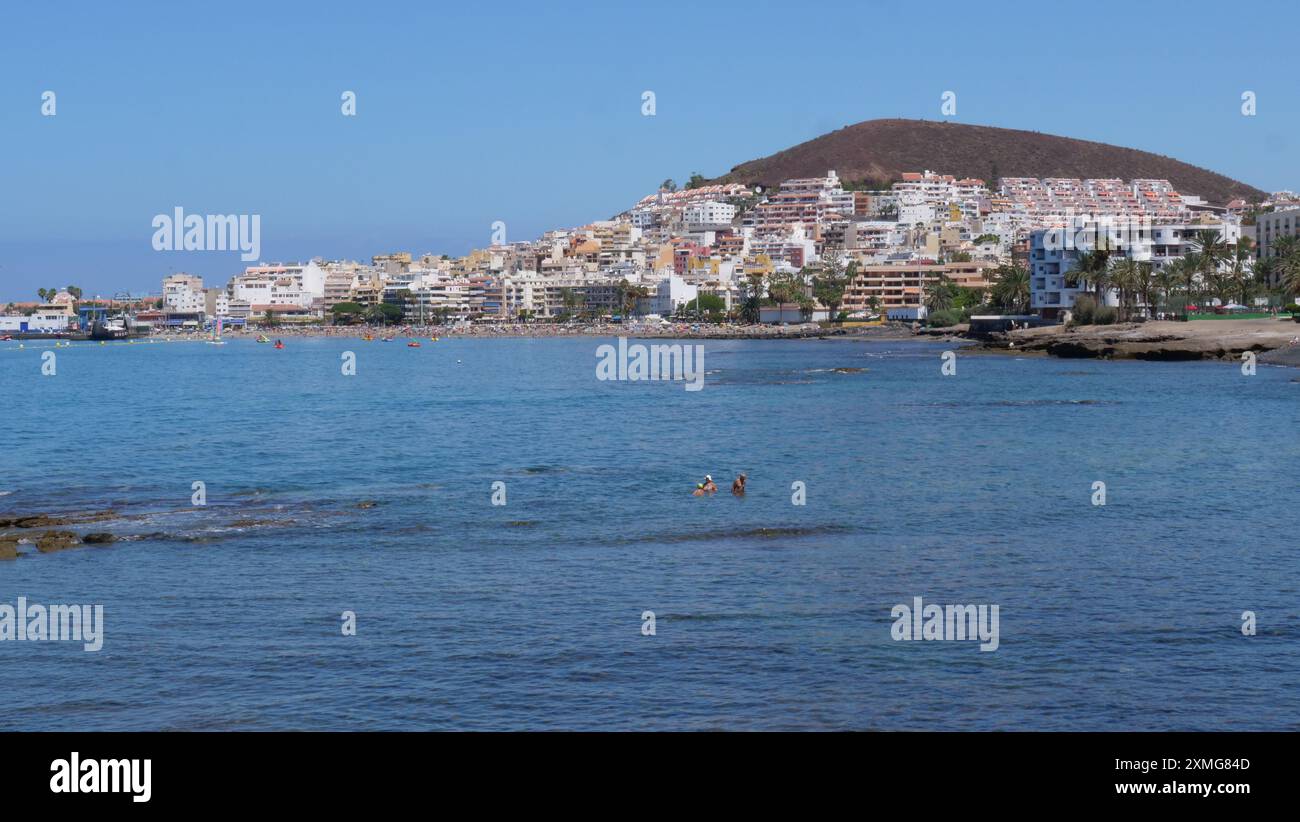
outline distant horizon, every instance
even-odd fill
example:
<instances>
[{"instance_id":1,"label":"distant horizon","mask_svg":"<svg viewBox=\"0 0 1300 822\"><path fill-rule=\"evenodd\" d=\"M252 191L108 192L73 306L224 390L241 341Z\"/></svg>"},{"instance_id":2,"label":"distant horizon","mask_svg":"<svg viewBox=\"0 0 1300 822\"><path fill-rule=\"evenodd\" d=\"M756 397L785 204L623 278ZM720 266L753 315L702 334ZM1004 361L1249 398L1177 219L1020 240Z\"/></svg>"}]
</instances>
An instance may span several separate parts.
<instances>
[{"instance_id":1,"label":"distant horizon","mask_svg":"<svg viewBox=\"0 0 1300 822\"><path fill-rule=\"evenodd\" d=\"M150 245L152 217L179 206L195 213L262 215L262 260L357 259L402 250L459 256L490 244L491 225L503 220L511 242L607 218L629 208L666 178L720 177L738 165L873 118L943 121L1048 134L1153 152L1271 191L1300 188L1294 161L1300 114L1290 83L1289 34L1300 13L1283 2L1259 11L1273 25L1250 32L1249 51L1229 40L1208 41L1187 8L1102 2L1093 11L1135 33L1152 32L1179 48L1135 49L1129 36L1087 37L1087 50L1061 49L1061 39L1080 26L1068 10L1029 5L996 14L950 1L921 9L854 3L809 16L774 8L663 4L652 20L633 10L579 2L561 15L510 1L484 10L393 3L359 16L344 6L289 4L272 8L236 0L217 18L159 3L82 10L74 17L46 8L18 7L0 36L0 102L7 148L0 165L0 296L5 302L33 300L37 289L78 285L87 293L156 291L163 276L184 271L221 283L247 266L237 252L156 252ZM811 89L796 76L755 74L747 69L767 56L776 29L801 48L787 52L800 68L827 79ZM914 32L961 41L961 58L915 60ZM1022 72L996 46L1011 27L1017 32L1017 60L1039 70ZM872 80L863 79L862 37L871 37ZM1248 91L1258 98L1257 116L1242 116L1242 95ZM956 93L956 115L941 115L941 94ZM1196 94L1177 92L1171 78L1195 78ZM1149 89L1130 91L1132 77L1155 78ZM55 116L43 116L45 92L54 92ZM828 13L837 21L834 37L824 31ZM645 92L653 93L652 117L645 112ZM355 117L342 112L351 91Z\"/></svg>"}]
</instances>

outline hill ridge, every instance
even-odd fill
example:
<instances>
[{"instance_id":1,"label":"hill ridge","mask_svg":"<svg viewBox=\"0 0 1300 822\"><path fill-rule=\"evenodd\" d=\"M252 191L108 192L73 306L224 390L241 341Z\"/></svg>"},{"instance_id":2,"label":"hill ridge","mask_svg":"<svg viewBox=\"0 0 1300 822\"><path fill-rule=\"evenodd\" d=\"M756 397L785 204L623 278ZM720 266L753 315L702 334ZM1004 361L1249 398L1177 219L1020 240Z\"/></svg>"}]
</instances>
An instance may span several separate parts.
<instances>
[{"instance_id":1,"label":"hill ridge","mask_svg":"<svg viewBox=\"0 0 1300 822\"><path fill-rule=\"evenodd\" d=\"M916 120L891 118L871 120L849 125L762 158L746 161L712 182L757 184L772 187L787 179L820 176L833 168L844 181L895 181L905 172L929 170L958 177L976 177L994 185L991 175L999 177L1136 178L1168 179L1180 193L1198 196L1219 207L1236 198L1257 202L1268 196L1266 192L1213 171L1155 153L1099 142L1024 130L940 120Z\"/></svg>"}]
</instances>

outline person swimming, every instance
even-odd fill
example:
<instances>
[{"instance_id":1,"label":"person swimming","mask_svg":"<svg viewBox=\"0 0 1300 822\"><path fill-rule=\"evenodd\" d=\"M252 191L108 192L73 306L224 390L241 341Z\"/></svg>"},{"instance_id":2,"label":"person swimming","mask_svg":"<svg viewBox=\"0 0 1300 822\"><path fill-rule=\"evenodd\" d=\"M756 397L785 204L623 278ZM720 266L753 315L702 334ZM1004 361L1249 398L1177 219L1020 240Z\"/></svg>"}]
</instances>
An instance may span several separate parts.
<instances>
[{"instance_id":1,"label":"person swimming","mask_svg":"<svg viewBox=\"0 0 1300 822\"><path fill-rule=\"evenodd\" d=\"M692 495L698 497L704 496L706 492L704 489L705 487L703 483L698 483Z\"/></svg>"},{"instance_id":2,"label":"person swimming","mask_svg":"<svg viewBox=\"0 0 1300 822\"><path fill-rule=\"evenodd\" d=\"M744 473L740 473L733 482L731 490L734 496L743 496L745 492L745 486L747 479L746 475Z\"/></svg>"},{"instance_id":3,"label":"person swimming","mask_svg":"<svg viewBox=\"0 0 1300 822\"><path fill-rule=\"evenodd\" d=\"M705 480L702 486L705 491L711 494L716 493L718 489L711 476L706 474Z\"/></svg>"}]
</instances>

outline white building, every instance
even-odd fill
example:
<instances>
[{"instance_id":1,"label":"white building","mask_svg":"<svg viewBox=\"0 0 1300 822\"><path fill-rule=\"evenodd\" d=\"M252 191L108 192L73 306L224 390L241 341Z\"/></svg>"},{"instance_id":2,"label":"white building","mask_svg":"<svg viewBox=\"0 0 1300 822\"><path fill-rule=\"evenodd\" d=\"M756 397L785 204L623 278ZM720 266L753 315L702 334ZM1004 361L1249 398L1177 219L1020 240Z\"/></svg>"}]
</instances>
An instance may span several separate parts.
<instances>
[{"instance_id":1,"label":"white building","mask_svg":"<svg viewBox=\"0 0 1300 822\"><path fill-rule=\"evenodd\" d=\"M715 228L729 227L736 216L737 210L735 206L727 203L710 200L689 205L684 209L683 219L688 230L695 231L702 230L710 227Z\"/></svg>"},{"instance_id":2,"label":"white building","mask_svg":"<svg viewBox=\"0 0 1300 822\"><path fill-rule=\"evenodd\" d=\"M0 315L0 332L13 333L54 333L67 331L72 317L70 307L63 305L47 305L39 308L30 315Z\"/></svg>"},{"instance_id":3,"label":"white building","mask_svg":"<svg viewBox=\"0 0 1300 822\"><path fill-rule=\"evenodd\" d=\"M1215 230L1224 242L1234 246L1241 236L1240 224L1235 221L1157 225L1138 220L1129 223L1093 222L1057 229L1041 229L1030 233L1029 246L1031 310L1048 319L1057 318L1074 307L1077 296L1094 292L1094 286L1083 279L1074 279L1068 274L1078 268L1079 255L1099 248L1098 238L1105 237L1111 259L1127 257L1161 267L1196 250L1195 233L1204 230ZM1103 291L1102 300L1107 305L1118 305L1118 294L1114 289Z\"/></svg>"},{"instance_id":4,"label":"white building","mask_svg":"<svg viewBox=\"0 0 1300 822\"><path fill-rule=\"evenodd\" d=\"M1257 256L1262 260L1275 255L1275 243L1283 237L1300 235L1300 208L1292 208L1256 215Z\"/></svg>"},{"instance_id":5,"label":"white building","mask_svg":"<svg viewBox=\"0 0 1300 822\"><path fill-rule=\"evenodd\" d=\"M205 312L207 302L201 277L185 274L176 274L164 278L162 284L163 310L170 313L197 314Z\"/></svg>"},{"instance_id":6,"label":"white building","mask_svg":"<svg viewBox=\"0 0 1300 822\"><path fill-rule=\"evenodd\" d=\"M644 310L643 313L657 314L661 316L669 316L674 313L679 306L695 300L699 291L698 286L687 282L676 274L672 274L662 280L658 283L652 296L642 303L648 303L648 310Z\"/></svg>"}]
</instances>

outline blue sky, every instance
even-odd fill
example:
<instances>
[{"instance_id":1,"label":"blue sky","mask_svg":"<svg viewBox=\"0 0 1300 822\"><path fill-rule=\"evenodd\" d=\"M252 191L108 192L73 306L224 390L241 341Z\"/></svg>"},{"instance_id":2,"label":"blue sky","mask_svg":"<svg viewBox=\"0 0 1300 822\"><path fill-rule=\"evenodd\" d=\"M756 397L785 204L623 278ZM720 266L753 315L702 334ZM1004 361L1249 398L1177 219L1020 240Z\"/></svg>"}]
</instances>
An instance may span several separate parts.
<instances>
[{"instance_id":1,"label":"blue sky","mask_svg":"<svg viewBox=\"0 0 1300 822\"><path fill-rule=\"evenodd\" d=\"M942 91L958 93L957 121L1042 131L1151 150L1224 173L1267 190L1300 189L1300 78L1292 57L1299 12L1293 3L972 3L966 2L736 3L361 3L11 3L0 16L0 300L33 299L36 288L79 284L87 293L156 292L164 275L185 269L220 284L244 266L236 253L155 252L151 218L181 205L189 213L261 214L263 259L360 258L395 250L458 254L489 243L492 221L504 220L511 241L617 214L669 176L683 182L694 170L710 176L847 124L880 117L938 118ZM1258 116L1240 116L1241 92L1257 93ZM340 114L342 91L357 93L357 117ZM57 93L57 116L41 117L41 93ZM657 116L641 116L641 93L656 92Z\"/></svg>"}]
</instances>

